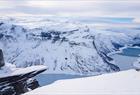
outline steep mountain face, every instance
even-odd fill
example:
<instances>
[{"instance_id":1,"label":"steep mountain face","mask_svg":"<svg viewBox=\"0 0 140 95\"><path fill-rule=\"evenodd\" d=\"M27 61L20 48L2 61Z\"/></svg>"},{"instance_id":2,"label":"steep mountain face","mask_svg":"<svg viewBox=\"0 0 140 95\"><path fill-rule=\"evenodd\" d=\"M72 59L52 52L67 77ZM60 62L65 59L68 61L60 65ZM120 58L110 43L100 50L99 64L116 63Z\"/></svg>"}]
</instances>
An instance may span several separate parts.
<instances>
[{"instance_id":1,"label":"steep mountain face","mask_svg":"<svg viewBox=\"0 0 140 95\"><path fill-rule=\"evenodd\" d=\"M78 74L91 75L104 73L106 72L119 71L118 67L110 63L111 58L107 56L107 53L111 52L118 49L118 47L124 46L128 43L133 42L133 37L130 37L125 34L121 33L117 33L97 31L88 27L88 26L77 23L70 22L66 21L63 22L47 20L29 20L31 21L25 20L20 20L5 21L0 23L0 48L2 48L4 52L5 58L6 61L10 63L14 64L18 67L26 67L34 65L44 64L49 67L47 73L61 73ZM138 41L139 37L137 37Z\"/></svg>"},{"instance_id":2,"label":"steep mountain face","mask_svg":"<svg viewBox=\"0 0 140 95\"><path fill-rule=\"evenodd\" d=\"M134 32L136 31L130 32L126 32L128 31L120 33L107 31L96 31L94 35L95 35L95 38L94 42L98 51L102 52L106 54L110 53L111 52L118 51L119 49L120 48L126 46L139 46L140 42L140 32Z\"/></svg>"}]
</instances>

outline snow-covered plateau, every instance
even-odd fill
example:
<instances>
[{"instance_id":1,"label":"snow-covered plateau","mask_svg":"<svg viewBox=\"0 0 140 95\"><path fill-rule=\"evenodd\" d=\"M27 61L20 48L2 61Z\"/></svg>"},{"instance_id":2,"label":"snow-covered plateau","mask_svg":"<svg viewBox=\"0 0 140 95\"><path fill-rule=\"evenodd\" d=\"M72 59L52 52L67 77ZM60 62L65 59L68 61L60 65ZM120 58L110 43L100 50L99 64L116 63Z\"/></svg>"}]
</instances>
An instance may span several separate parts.
<instances>
[{"instance_id":1,"label":"snow-covered plateau","mask_svg":"<svg viewBox=\"0 0 140 95\"><path fill-rule=\"evenodd\" d=\"M62 20L49 18L32 18L28 17L30 18L1 18L0 21L0 48L3 50L5 59L6 62L11 63L16 65L16 67L28 67L34 65L46 65L49 69L45 72L48 73L63 73L68 74L91 75L96 75L109 72L120 71L119 67L111 63L113 59L106 54L119 50L120 47L131 45L139 45L140 43L140 32L131 32L127 33L125 32L121 32L117 33L117 32L106 31L96 30L94 28L94 24L93 26L79 23L80 22L75 22L66 20Z\"/></svg>"}]
</instances>

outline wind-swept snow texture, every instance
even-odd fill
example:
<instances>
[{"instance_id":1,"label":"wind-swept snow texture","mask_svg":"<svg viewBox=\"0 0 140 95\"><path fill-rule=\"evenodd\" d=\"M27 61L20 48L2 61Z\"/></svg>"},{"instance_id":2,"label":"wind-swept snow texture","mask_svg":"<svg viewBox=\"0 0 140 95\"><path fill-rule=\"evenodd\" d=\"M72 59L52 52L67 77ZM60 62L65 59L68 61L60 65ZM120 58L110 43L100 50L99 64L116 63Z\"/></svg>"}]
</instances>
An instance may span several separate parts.
<instances>
[{"instance_id":1,"label":"wind-swept snow texture","mask_svg":"<svg viewBox=\"0 0 140 95\"><path fill-rule=\"evenodd\" d=\"M44 64L49 67L48 68L47 73L62 73L77 74L92 75L101 74L107 72L119 71L118 67L110 63L111 58L107 57L107 53L118 50L119 47L130 44L139 44L140 33L134 34L136 35L131 35L122 33L118 33L106 31L102 31L94 30L95 29L84 24L77 23L64 20L60 20L56 19L57 20L42 18L44 19L38 18L23 18L11 19L7 18L9 19L2 19L0 25L0 48L2 48L4 52L5 57L4 55L6 61L10 63L14 64L18 67L26 67L34 65L39 65Z\"/></svg>"}]
</instances>

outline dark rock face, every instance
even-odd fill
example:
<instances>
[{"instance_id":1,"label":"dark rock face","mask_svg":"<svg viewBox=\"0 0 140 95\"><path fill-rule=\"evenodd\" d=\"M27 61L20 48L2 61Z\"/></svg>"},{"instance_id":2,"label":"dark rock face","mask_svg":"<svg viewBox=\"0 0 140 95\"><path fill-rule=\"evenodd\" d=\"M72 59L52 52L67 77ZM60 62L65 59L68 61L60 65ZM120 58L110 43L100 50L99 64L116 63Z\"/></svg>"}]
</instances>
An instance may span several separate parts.
<instances>
[{"instance_id":1,"label":"dark rock face","mask_svg":"<svg viewBox=\"0 0 140 95\"><path fill-rule=\"evenodd\" d=\"M27 87L33 90L34 89L39 87L40 86L37 80L35 79L31 79L33 80L27 83Z\"/></svg>"},{"instance_id":2,"label":"dark rock face","mask_svg":"<svg viewBox=\"0 0 140 95\"><path fill-rule=\"evenodd\" d=\"M4 66L5 64L3 54L2 50L0 48L0 68Z\"/></svg>"},{"instance_id":3,"label":"dark rock face","mask_svg":"<svg viewBox=\"0 0 140 95\"><path fill-rule=\"evenodd\" d=\"M121 70L120 69L118 66L111 63L109 62L112 60L114 60L108 56L104 53L100 53L100 55L103 59L103 61L107 63L113 71L117 72Z\"/></svg>"},{"instance_id":4,"label":"dark rock face","mask_svg":"<svg viewBox=\"0 0 140 95\"><path fill-rule=\"evenodd\" d=\"M93 40L93 45L94 47L97 51L100 56L101 58L102 56L103 61L109 65L111 69L117 72L120 71L120 68L117 66L109 62L113 60L111 57L107 56L107 53L105 53L101 51L98 50L96 46L94 41Z\"/></svg>"},{"instance_id":5,"label":"dark rock face","mask_svg":"<svg viewBox=\"0 0 140 95\"><path fill-rule=\"evenodd\" d=\"M9 76L1 78L0 79L0 95L19 95L23 93L28 92L28 88L32 89L32 90L38 87L39 87L39 82L38 84L37 80L33 80L32 82L28 83L27 82L29 79L35 76L40 73L44 72L46 69L44 69L40 70L34 71L19 75Z\"/></svg>"},{"instance_id":6,"label":"dark rock face","mask_svg":"<svg viewBox=\"0 0 140 95\"><path fill-rule=\"evenodd\" d=\"M132 46L139 46L140 48L140 44L135 44Z\"/></svg>"},{"instance_id":7,"label":"dark rock face","mask_svg":"<svg viewBox=\"0 0 140 95\"><path fill-rule=\"evenodd\" d=\"M16 95L21 95L19 94L24 93L30 91L27 89L31 89L32 90L38 88L40 86L37 80L35 79L31 79L33 80L29 82L31 83L27 83L27 81L23 81L17 82L11 85L14 87L14 91L16 92ZM13 95L13 94L12 93L12 95Z\"/></svg>"},{"instance_id":8,"label":"dark rock face","mask_svg":"<svg viewBox=\"0 0 140 95\"><path fill-rule=\"evenodd\" d=\"M1 87L0 90L0 95L16 95L16 93L14 89L14 87L10 86L4 86L6 87Z\"/></svg>"},{"instance_id":9,"label":"dark rock face","mask_svg":"<svg viewBox=\"0 0 140 95\"><path fill-rule=\"evenodd\" d=\"M113 46L117 49L121 48L122 47L124 46L116 43L113 43L112 41Z\"/></svg>"},{"instance_id":10,"label":"dark rock face","mask_svg":"<svg viewBox=\"0 0 140 95\"><path fill-rule=\"evenodd\" d=\"M3 38L4 34L0 33L0 39Z\"/></svg>"},{"instance_id":11,"label":"dark rock face","mask_svg":"<svg viewBox=\"0 0 140 95\"><path fill-rule=\"evenodd\" d=\"M41 32L41 35L42 39L48 39L48 40L52 38L52 35L49 33L45 32Z\"/></svg>"},{"instance_id":12,"label":"dark rock face","mask_svg":"<svg viewBox=\"0 0 140 95\"><path fill-rule=\"evenodd\" d=\"M0 22L0 26L4 24L3 22Z\"/></svg>"},{"instance_id":13,"label":"dark rock face","mask_svg":"<svg viewBox=\"0 0 140 95\"><path fill-rule=\"evenodd\" d=\"M28 87L27 89L26 80L25 82L23 81L19 82L17 82L12 85L13 86L15 91L17 95L20 95L22 93L28 92Z\"/></svg>"}]
</instances>

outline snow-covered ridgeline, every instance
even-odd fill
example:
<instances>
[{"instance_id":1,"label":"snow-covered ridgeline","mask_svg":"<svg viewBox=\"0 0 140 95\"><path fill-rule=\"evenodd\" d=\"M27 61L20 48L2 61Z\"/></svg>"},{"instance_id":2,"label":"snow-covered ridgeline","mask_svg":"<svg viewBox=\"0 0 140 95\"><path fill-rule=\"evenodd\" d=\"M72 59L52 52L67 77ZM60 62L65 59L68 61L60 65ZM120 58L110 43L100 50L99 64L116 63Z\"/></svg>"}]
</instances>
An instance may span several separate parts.
<instances>
[{"instance_id":1,"label":"snow-covered ridgeline","mask_svg":"<svg viewBox=\"0 0 140 95\"><path fill-rule=\"evenodd\" d=\"M34 71L35 73L35 71L39 71L47 69L47 67L43 65L35 66L33 66L25 68L16 68L16 66L10 63L6 63L5 66L1 67L0 74L0 78L4 78L8 77L12 76L10 77L14 76L26 74Z\"/></svg>"},{"instance_id":2,"label":"snow-covered ridgeline","mask_svg":"<svg viewBox=\"0 0 140 95\"><path fill-rule=\"evenodd\" d=\"M0 46L4 51L5 59L10 63L16 64L17 67L25 67L33 65L46 64L49 68L48 72L55 73L63 73L84 74L99 74L107 72L110 72L118 69L117 66L111 65L108 61L109 58L105 55L108 53L114 51L118 49L118 47L123 46L127 44L134 44L135 40L139 40L140 36L136 35L130 35L132 36L122 33L117 33L106 31L98 31L88 27L88 26L77 23L69 22L67 21L63 22L47 20L31 21L21 20L18 20L14 21L10 21L3 23L3 21L0 25ZM135 43L138 44L140 43Z\"/></svg>"}]
</instances>

